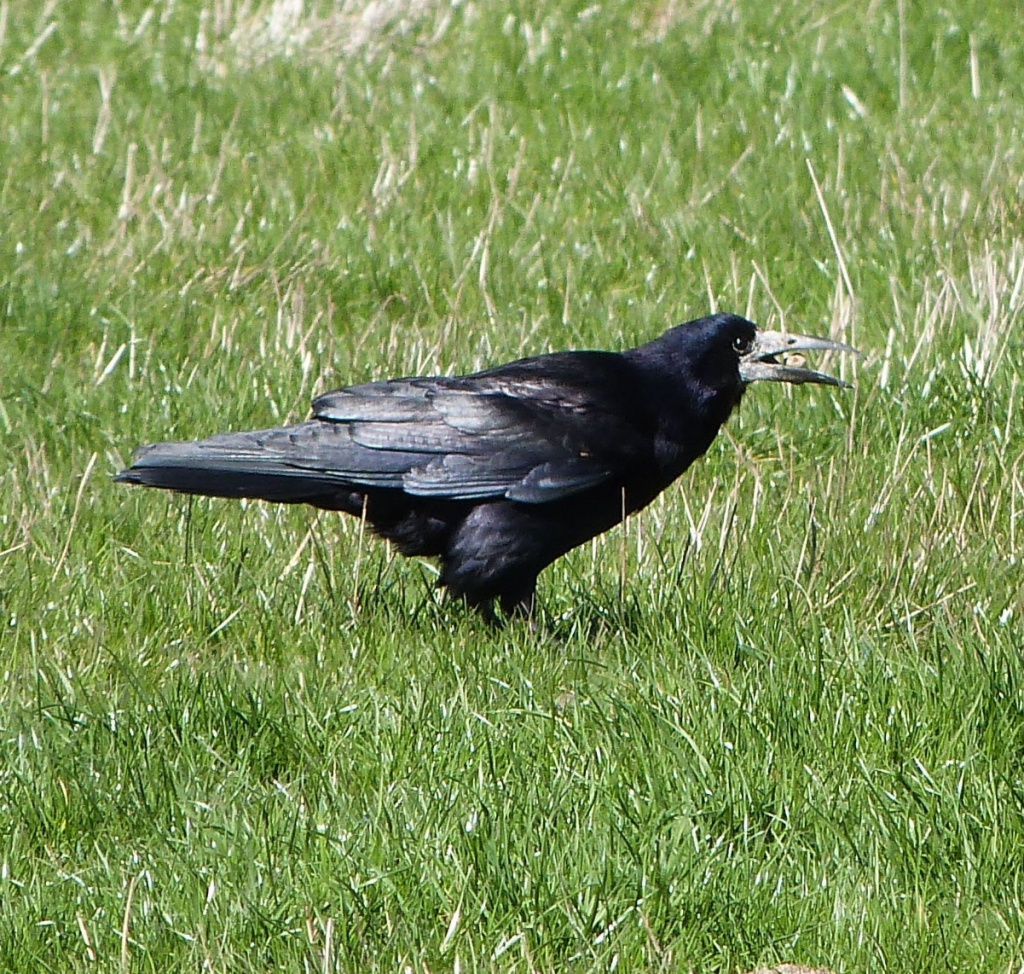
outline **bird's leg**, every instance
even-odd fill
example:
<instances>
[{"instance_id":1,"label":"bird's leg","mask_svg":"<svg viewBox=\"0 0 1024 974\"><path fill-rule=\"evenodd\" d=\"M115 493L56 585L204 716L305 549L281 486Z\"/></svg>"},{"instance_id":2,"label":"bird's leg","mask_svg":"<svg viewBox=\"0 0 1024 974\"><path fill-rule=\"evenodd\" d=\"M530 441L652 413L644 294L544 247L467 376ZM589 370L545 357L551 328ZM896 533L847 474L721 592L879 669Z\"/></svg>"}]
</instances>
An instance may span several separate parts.
<instances>
[{"instance_id":1,"label":"bird's leg","mask_svg":"<svg viewBox=\"0 0 1024 974\"><path fill-rule=\"evenodd\" d=\"M486 624L493 629L503 629L512 619L523 619L528 621L532 628L535 624L533 617L533 599L531 595L530 599L512 603L504 599L473 600L465 598L466 604L476 611ZM500 614L496 608L496 603L501 606Z\"/></svg>"},{"instance_id":2,"label":"bird's leg","mask_svg":"<svg viewBox=\"0 0 1024 974\"><path fill-rule=\"evenodd\" d=\"M537 627L534 616L536 577L528 583L514 590L505 592L495 598L475 598L468 593L460 596L468 606L477 612L488 625L499 630L513 620L526 620L532 629ZM500 607L500 614L495 608Z\"/></svg>"},{"instance_id":3,"label":"bird's leg","mask_svg":"<svg viewBox=\"0 0 1024 974\"><path fill-rule=\"evenodd\" d=\"M474 602L467 599L467 603L477 612L488 626L495 629L500 629L503 625L503 621L495 611L493 600L487 600L478 602Z\"/></svg>"},{"instance_id":4,"label":"bird's leg","mask_svg":"<svg viewBox=\"0 0 1024 974\"><path fill-rule=\"evenodd\" d=\"M498 600L504 615L508 618L526 619L534 626L534 613L536 602L536 575L516 590L503 593Z\"/></svg>"},{"instance_id":5,"label":"bird's leg","mask_svg":"<svg viewBox=\"0 0 1024 974\"><path fill-rule=\"evenodd\" d=\"M461 592L463 593L454 592L448 587L448 592L451 597L461 600L466 606L475 611L488 626L495 629L503 628L504 618L495 610L495 599L481 597L472 593ZM438 584L444 589L445 584L443 580Z\"/></svg>"}]
</instances>

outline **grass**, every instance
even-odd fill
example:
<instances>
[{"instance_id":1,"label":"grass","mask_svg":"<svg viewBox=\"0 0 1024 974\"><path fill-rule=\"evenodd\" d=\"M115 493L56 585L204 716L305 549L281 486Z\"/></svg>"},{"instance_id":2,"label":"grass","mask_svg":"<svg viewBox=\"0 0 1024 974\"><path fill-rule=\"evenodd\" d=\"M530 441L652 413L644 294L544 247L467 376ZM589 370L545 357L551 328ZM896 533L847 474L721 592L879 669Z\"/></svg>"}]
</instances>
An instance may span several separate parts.
<instances>
[{"instance_id":1,"label":"grass","mask_svg":"<svg viewBox=\"0 0 1024 974\"><path fill-rule=\"evenodd\" d=\"M15 971L739 971L786 961L853 971L1017 971L1024 966L1024 679L1021 583L1024 481L1020 402L1024 292L1024 44L1011 6L911 4L600 3L306 5L0 3L0 662L0 968ZM138 443L297 420L316 391L373 376L462 370L556 347L624 347L714 307L856 343L866 355L845 368L857 391L754 389L704 461L638 519L556 564L542 577L543 626L495 633L435 593L430 565L399 560L335 515L125 491L108 480Z\"/></svg>"}]
</instances>

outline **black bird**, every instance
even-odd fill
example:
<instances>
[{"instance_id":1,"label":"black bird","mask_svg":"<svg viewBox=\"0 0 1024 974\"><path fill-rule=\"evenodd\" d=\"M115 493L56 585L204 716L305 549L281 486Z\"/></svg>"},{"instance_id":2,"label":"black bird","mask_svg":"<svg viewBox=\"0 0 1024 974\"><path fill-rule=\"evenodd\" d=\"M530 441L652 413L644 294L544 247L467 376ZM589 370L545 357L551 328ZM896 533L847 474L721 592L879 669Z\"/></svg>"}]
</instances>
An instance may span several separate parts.
<instances>
[{"instance_id":1,"label":"black bird","mask_svg":"<svg viewBox=\"0 0 1024 974\"><path fill-rule=\"evenodd\" d=\"M568 351L527 358L466 376L406 378L366 383L322 395L314 401L312 420L286 428L218 435L195 442L171 442L142 447L116 481L203 495L308 504L360 517L405 555L436 556L441 560L440 584L490 617L495 600L506 614L531 614L538 573L557 558L646 506L706 451L751 382L761 380L846 386L834 377L779 360L779 355L808 350L854 351L830 340L763 331L736 314L717 314L677 326L651 342L623 352Z\"/></svg>"}]
</instances>

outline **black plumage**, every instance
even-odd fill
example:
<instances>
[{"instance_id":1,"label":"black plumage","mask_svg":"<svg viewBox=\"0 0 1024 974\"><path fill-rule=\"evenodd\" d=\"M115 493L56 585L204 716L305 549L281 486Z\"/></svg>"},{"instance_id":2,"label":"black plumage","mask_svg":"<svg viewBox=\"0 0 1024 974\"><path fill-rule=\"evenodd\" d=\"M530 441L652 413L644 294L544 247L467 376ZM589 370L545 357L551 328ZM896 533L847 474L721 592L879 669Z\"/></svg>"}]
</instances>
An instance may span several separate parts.
<instances>
[{"instance_id":1,"label":"black plumage","mask_svg":"<svg viewBox=\"0 0 1024 974\"><path fill-rule=\"evenodd\" d=\"M495 600L506 613L531 612L538 573L558 557L647 505L706 451L750 383L759 379L843 385L831 376L777 361L782 353L811 349L850 350L832 341L762 331L738 315L718 314L680 325L647 344L623 352L577 351L535 356L466 376L403 378L348 387L316 398L311 421L285 428L217 435L197 442L163 443L141 448L117 481L204 495L309 504L361 517L405 554L441 558L441 585L488 613Z\"/></svg>"}]
</instances>

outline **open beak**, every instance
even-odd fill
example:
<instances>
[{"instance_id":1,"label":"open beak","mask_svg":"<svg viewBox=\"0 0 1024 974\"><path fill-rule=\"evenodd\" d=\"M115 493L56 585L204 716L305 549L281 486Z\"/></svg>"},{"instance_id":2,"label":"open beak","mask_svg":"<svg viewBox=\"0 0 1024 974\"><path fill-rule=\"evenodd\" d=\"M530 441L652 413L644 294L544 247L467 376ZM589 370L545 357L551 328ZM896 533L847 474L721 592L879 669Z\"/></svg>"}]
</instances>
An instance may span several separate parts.
<instances>
[{"instance_id":1,"label":"open beak","mask_svg":"<svg viewBox=\"0 0 1024 974\"><path fill-rule=\"evenodd\" d=\"M815 383L849 388L851 384L830 375L784 361L779 361L778 357L806 351L819 350L858 354L857 350L849 346L826 339L758 330L752 349L741 357L739 366L740 376L744 383L759 381L776 381L796 384Z\"/></svg>"}]
</instances>

